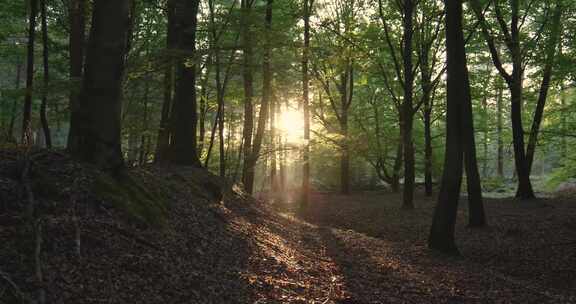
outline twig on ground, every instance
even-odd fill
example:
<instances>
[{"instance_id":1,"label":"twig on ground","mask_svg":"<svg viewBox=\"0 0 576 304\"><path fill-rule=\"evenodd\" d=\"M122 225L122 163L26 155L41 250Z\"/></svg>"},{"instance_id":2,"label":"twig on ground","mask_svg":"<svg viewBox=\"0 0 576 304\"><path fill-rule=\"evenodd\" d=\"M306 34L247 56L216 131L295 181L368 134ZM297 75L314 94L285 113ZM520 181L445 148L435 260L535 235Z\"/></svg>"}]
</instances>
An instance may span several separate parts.
<instances>
[{"instance_id":1,"label":"twig on ground","mask_svg":"<svg viewBox=\"0 0 576 304\"><path fill-rule=\"evenodd\" d=\"M21 300L25 298L24 294L19 287L18 287L7 273L0 269L0 278L1 278L8 283L13 290L16 297Z\"/></svg>"}]
</instances>

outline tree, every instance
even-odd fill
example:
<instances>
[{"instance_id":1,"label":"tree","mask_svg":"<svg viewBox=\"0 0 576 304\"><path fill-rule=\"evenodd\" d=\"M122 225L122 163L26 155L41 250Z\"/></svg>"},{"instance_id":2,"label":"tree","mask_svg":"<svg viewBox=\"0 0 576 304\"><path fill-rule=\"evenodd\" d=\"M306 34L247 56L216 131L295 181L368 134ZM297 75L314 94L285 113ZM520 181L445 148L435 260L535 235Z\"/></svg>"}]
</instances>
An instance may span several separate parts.
<instances>
[{"instance_id":1,"label":"tree","mask_svg":"<svg viewBox=\"0 0 576 304\"><path fill-rule=\"evenodd\" d=\"M415 182L415 161L413 135L413 128L414 114L418 111L419 105L414 106L414 87L415 73L413 60L414 26L414 16L417 4L412 0L396 1L396 10L400 13L402 20L401 26L402 32L400 39L401 43L400 50L396 50L395 44L393 41L390 25L384 9L383 0L378 0L378 7L379 15L384 31L384 41L385 41L393 61L395 76L399 81L402 91L402 98L397 97L386 70L381 66L382 74L385 79L387 89L393 97L398 106L399 122L402 141L402 147L404 166L404 177L403 198L402 209L414 209L413 201Z\"/></svg>"},{"instance_id":2,"label":"tree","mask_svg":"<svg viewBox=\"0 0 576 304\"><path fill-rule=\"evenodd\" d=\"M326 95L335 120L328 119L323 113L317 113L318 118L327 129L331 131L336 128L340 139L331 141L338 146L340 153L340 193L345 194L350 194L350 157L351 151L349 134L350 124L349 120L351 106L354 99L355 67L354 59L356 48L355 43L351 43L351 38L358 25L354 23L360 11L361 7L357 1L346 1L338 0L324 8L326 17L324 23L327 30L326 35L315 35L318 39L318 43L327 49L323 52L316 52L313 64L313 73L320 86Z\"/></svg>"},{"instance_id":3,"label":"tree","mask_svg":"<svg viewBox=\"0 0 576 304\"><path fill-rule=\"evenodd\" d=\"M22 126L22 142L25 146L31 144L32 137L31 122L31 117L33 97L34 73L34 61L35 39L36 19L38 7L38 0L30 0L29 22L27 50L27 62L26 85L26 90L23 113Z\"/></svg>"},{"instance_id":4,"label":"tree","mask_svg":"<svg viewBox=\"0 0 576 304\"><path fill-rule=\"evenodd\" d=\"M402 6L403 14L403 45L402 49L403 69L404 76L403 83L404 93L402 106L403 128L404 170L403 209L414 209L413 200L415 180L415 158L414 154L413 129L414 106L413 103L414 77L413 63L412 59L413 45L412 47L414 30L413 25L413 19L415 3L411 0L405 0Z\"/></svg>"},{"instance_id":5,"label":"tree","mask_svg":"<svg viewBox=\"0 0 576 304\"><path fill-rule=\"evenodd\" d=\"M168 53L167 56L164 69L163 86L163 100L161 113L160 124L158 131L158 136L155 157L155 162L159 163L167 161L170 144L171 134L171 119L173 111L174 70L175 61L173 52L176 46L175 33L175 28L174 7L175 1L169 0L166 6L166 16L167 21L166 28L166 49Z\"/></svg>"},{"instance_id":6,"label":"tree","mask_svg":"<svg viewBox=\"0 0 576 304\"><path fill-rule=\"evenodd\" d=\"M552 24L550 32L550 37L546 47L546 56L542 81L540 87L536 109L535 109L533 121L526 153L528 172L531 172L541 123L542 121L551 79L552 77L553 65L555 61L556 53L561 34L560 32L561 26L561 19L563 11L562 0L557 0L552 19Z\"/></svg>"},{"instance_id":7,"label":"tree","mask_svg":"<svg viewBox=\"0 0 576 304\"><path fill-rule=\"evenodd\" d=\"M200 1L174 0L174 22L175 48L180 53L176 61L176 73L171 122L171 132L172 136L169 149L169 158L170 162L181 165L200 167L201 165L198 155L197 146L197 131L198 115L196 95L196 67L197 63L196 52L196 42L197 16Z\"/></svg>"},{"instance_id":8,"label":"tree","mask_svg":"<svg viewBox=\"0 0 576 304\"><path fill-rule=\"evenodd\" d=\"M41 123L47 148L52 148L52 143L51 134L48 122L47 114L48 92L48 88L50 80L49 65L49 58L48 37L47 14L46 0L41 0L41 14L42 34L43 56L44 84L44 91L42 95L42 99L40 113Z\"/></svg>"},{"instance_id":9,"label":"tree","mask_svg":"<svg viewBox=\"0 0 576 304\"><path fill-rule=\"evenodd\" d=\"M72 141L79 144L71 147L71 153L76 157L106 170L116 171L122 168L124 163L121 148L121 129L122 85L126 54L128 50L129 29L131 8L130 0L100 0L94 2L93 7L92 25L90 33L86 56L86 61L82 89L80 95L81 104L78 112L72 114L77 116L78 128Z\"/></svg>"},{"instance_id":10,"label":"tree","mask_svg":"<svg viewBox=\"0 0 576 304\"><path fill-rule=\"evenodd\" d=\"M79 88L82 78L85 52L84 48L85 40L86 18L86 0L71 0L69 6L69 22L70 26L69 43L69 77L72 84L69 94L70 124L67 146L68 151L79 149L79 143L74 140L79 138L76 134L79 122L77 120L80 116L78 113L80 105L80 92Z\"/></svg>"},{"instance_id":11,"label":"tree","mask_svg":"<svg viewBox=\"0 0 576 304\"><path fill-rule=\"evenodd\" d=\"M301 206L306 207L309 202L310 188L310 111L309 88L309 58L310 36L310 16L313 9L314 0L304 0L304 9L303 13L304 25L304 44L302 58L303 99L304 131L303 165L302 191Z\"/></svg>"},{"instance_id":12,"label":"tree","mask_svg":"<svg viewBox=\"0 0 576 304\"><path fill-rule=\"evenodd\" d=\"M241 33L244 50L243 76L244 86L244 129L243 133L244 143L244 159L242 175L242 180L245 188L248 193L253 193L255 174L255 167L259 158L268 119L269 110L272 88L271 54L270 33L272 25L272 17L273 1L268 0L266 6L265 27L266 35L265 50L263 58L263 83L262 96L256 129L256 133L253 136L254 126L254 110L253 99L254 95L253 84L253 45L250 16L252 9L253 1L243 0Z\"/></svg>"},{"instance_id":13,"label":"tree","mask_svg":"<svg viewBox=\"0 0 576 304\"><path fill-rule=\"evenodd\" d=\"M472 124L462 114L468 111L468 107L471 103L470 88L466 59L465 43L462 25L462 3L458 0L445 0L446 18L446 41L447 63L447 106L446 123L447 129L446 150L442 183L434 216L428 243L429 247L447 254L457 255L459 253L454 240L454 232L461 186L464 160L470 140L465 138L471 136L463 126Z\"/></svg>"},{"instance_id":14,"label":"tree","mask_svg":"<svg viewBox=\"0 0 576 304\"><path fill-rule=\"evenodd\" d=\"M524 15L521 14L521 0L509 0L510 22L506 21L502 5L500 0L494 1L494 13L498 30L497 35L492 32L490 25L486 19L481 4L478 0L471 0L472 7L481 27L483 37L489 49L492 61L500 76L505 80L511 95L511 117L515 165L518 182L516 197L523 199L531 199L535 197L530 178L530 168L529 157L525 148L524 132L522 118L522 110L524 95L523 81L528 51L528 47L532 45L534 40L540 39L541 31L537 31L527 42L522 40L527 36L522 34L522 27L533 5L526 5ZM496 37L502 37L507 55L511 60L512 72L507 71L498 48ZM535 128L540 126L535 118Z\"/></svg>"}]
</instances>

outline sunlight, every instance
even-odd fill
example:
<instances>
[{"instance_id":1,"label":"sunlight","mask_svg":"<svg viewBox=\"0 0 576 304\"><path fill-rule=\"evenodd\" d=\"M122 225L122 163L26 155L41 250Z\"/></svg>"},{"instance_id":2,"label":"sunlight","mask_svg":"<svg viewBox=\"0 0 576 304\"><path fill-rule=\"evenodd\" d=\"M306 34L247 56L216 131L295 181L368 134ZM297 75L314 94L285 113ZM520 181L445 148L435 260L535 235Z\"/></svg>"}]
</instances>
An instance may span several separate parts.
<instances>
[{"instance_id":1,"label":"sunlight","mask_svg":"<svg viewBox=\"0 0 576 304\"><path fill-rule=\"evenodd\" d=\"M287 142L291 144L303 144L304 125L303 112L297 109L288 108L284 108L279 118L279 124L278 126L279 130L284 137Z\"/></svg>"}]
</instances>

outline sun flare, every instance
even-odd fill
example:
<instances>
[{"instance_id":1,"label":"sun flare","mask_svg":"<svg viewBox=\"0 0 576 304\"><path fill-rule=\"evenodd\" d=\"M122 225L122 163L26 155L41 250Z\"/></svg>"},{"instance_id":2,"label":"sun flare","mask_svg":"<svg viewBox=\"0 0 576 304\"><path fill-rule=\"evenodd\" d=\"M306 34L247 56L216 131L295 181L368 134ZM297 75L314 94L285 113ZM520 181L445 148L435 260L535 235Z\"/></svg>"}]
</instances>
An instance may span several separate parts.
<instances>
[{"instance_id":1,"label":"sun flare","mask_svg":"<svg viewBox=\"0 0 576 304\"><path fill-rule=\"evenodd\" d=\"M279 126L278 124L279 131L288 143L295 144L300 144L303 142L304 128L304 122L303 113L297 109L288 108L284 108L280 115L279 120Z\"/></svg>"}]
</instances>

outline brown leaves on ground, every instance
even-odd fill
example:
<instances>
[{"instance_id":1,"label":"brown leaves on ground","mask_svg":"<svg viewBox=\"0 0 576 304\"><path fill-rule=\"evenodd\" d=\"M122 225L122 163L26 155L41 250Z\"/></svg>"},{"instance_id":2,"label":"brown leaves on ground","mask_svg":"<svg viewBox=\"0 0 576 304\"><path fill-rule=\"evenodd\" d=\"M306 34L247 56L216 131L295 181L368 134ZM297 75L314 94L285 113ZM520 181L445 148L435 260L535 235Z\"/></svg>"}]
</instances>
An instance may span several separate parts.
<instances>
[{"instance_id":1,"label":"brown leaves on ground","mask_svg":"<svg viewBox=\"0 0 576 304\"><path fill-rule=\"evenodd\" d=\"M400 195L379 193L364 193L351 196L317 194L312 197L314 202L304 216L307 220L318 225L339 228L324 230L325 239L334 259L344 275L344 284L351 297L359 303L570 303L576 303L576 205L572 202L549 199L523 202L510 199L498 200L486 199L486 206L490 223L488 227L481 229L468 229L466 225L467 211L464 198L459 214L459 221L457 227L457 242L463 254L462 258L455 259L438 256L428 251L426 243L435 200L419 197L416 202L417 209L411 211L401 210Z\"/></svg>"},{"instance_id":2,"label":"brown leaves on ground","mask_svg":"<svg viewBox=\"0 0 576 304\"><path fill-rule=\"evenodd\" d=\"M0 187L3 191L0 214L0 303L27 303L35 299L40 286L47 292L47 303L308 303L324 304L417 303L574 303L574 246L568 243L575 238L575 210L569 202L537 201L527 204L504 200L487 202L490 228L478 230L466 229L462 220L458 227L458 242L465 256L459 260L430 254L425 245L433 204L431 200L419 199L415 211L399 210L399 197L389 194L366 194L351 196L315 194L309 209L303 216L308 222L273 211L264 203L253 200L236 188L230 189L222 181L202 170L171 167L152 167L131 171L145 178L146 188L162 187L169 198L168 219L162 228L152 228L129 218L90 192L91 171L60 154L40 151L33 159L31 171L32 188L41 210L38 216L43 226L43 244L41 252L42 282L35 276L34 237L21 212L26 203L19 175L19 153L0 154ZM217 188L226 189L223 197ZM463 209L460 220L466 217Z\"/></svg>"}]
</instances>

